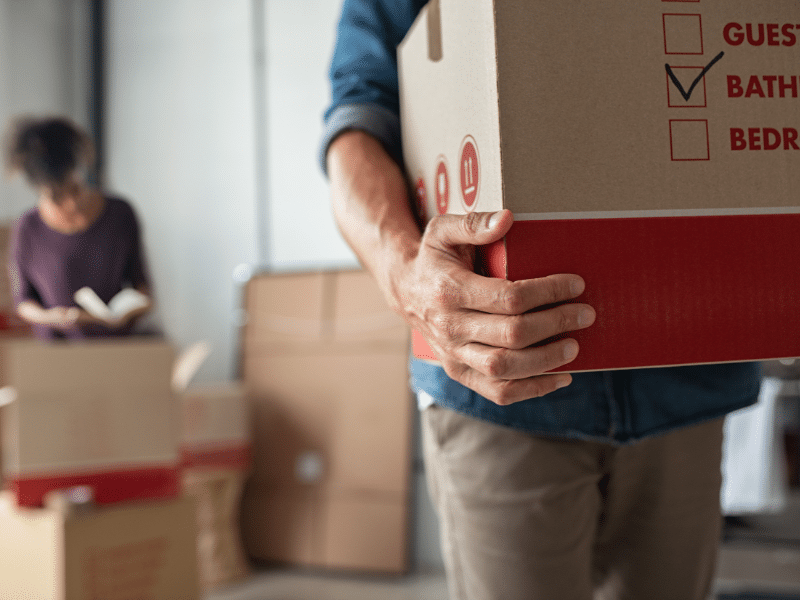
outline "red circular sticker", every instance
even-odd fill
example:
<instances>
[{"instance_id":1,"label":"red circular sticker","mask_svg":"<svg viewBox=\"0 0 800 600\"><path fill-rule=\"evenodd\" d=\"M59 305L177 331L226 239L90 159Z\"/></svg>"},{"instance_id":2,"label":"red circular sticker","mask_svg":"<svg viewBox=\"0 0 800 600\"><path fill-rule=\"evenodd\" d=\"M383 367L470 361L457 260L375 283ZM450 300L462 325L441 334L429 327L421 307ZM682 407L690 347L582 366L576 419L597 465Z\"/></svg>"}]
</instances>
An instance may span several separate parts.
<instances>
[{"instance_id":1,"label":"red circular sticker","mask_svg":"<svg viewBox=\"0 0 800 600\"><path fill-rule=\"evenodd\" d=\"M480 179L479 160L477 150L476 142L471 136L467 136L462 143L460 154L460 183L462 198L465 206L468 211L474 210L478 194Z\"/></svg>"},{"instance_id":2,"label":"red circular sticker","mask_svg":"<svg viewBox=\"0 0 800 600\"><path fill-rule=\"evenodd\" d=\"M435 196L438 213L442 215L447 212L449 201L449 178L446 164L443 157L439 157L437 165L435 179Z\"/></svg>"},{"instance_id":3,"label":"red circular sticker","mask_svg":"<svg viewBox=\"0 0 800 600\"><path fill-rule=\"evenodd\" d=\"M421 176L417 181L415 188L415 194L416 206L419 217L423 222L426 221L427 213L427 195L424 180Z\"/></svg>"}]
</instances>

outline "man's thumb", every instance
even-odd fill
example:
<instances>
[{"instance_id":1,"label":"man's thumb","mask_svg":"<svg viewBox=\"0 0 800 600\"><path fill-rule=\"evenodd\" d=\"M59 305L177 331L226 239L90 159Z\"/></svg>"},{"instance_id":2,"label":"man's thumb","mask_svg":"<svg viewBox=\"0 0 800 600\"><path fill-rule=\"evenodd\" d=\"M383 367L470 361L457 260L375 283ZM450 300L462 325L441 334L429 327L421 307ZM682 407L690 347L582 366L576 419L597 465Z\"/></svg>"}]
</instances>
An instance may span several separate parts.
<instances>
[{"instance_id":1,"label":"man's thumb","mask_svg":"<svg viewBox=\"0 0 800 600\"><path fill-rule=\"evenodd\" d=\"M502 210L492 213L470 213L466 215L443 215L432 220L429 224L427 233L430 241L436 240L444 246L468 245L485 245L501 239L508 231L513 223L513 214L508 210Z\"/></svg>"}]
</instances>

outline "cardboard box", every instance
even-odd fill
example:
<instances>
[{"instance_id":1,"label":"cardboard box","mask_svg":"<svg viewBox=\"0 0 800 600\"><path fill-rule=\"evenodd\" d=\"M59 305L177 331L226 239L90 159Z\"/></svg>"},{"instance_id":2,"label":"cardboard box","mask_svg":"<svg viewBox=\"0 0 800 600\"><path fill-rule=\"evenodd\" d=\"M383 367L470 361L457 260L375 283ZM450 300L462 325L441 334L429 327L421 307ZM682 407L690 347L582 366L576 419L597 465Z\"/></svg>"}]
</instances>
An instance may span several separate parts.
<instances>
[{"instance_id":1,"label":"cardboard box","mask_svg":"<svg viewBox=\"0 0 800 600\"><path fill-rule=\"evenodd\" d=\"M572 371L793 357L800 355L800 313L795 309L800 299L799 245L800 209L796 191L800 185L800 83L795 66L800 37L800 6L792 0L776 0L767 6L741 0L580 2L516 2L434 0L425 8L398 50L405 165L426 219L443 212L513 210L516 221L505 240L487 249L484 267L489 274L516 280L567 272L581 274L588 284L582 300L596 307L598 319L591 328L573 334L582 346L578 359L562 369ZM429 348L418 355L432 357Z\"/></svg>"},{"instance_id":2,"label":"cardboard box","mask_svg":"<svg viewBox=\"0 0 800 600\"><path fill-rule=\"evenodd\" d=\"M181 456L184 469L227 469L246 472L251 462L251 425L249 401L244 385L232 382L189 387L179 395L182 413Z\"/></svg>"},{"instance_id":3,"label":"cardboard box","mask_svg":"<svg viewBox=\"0 0 800 600\"><path fill-rule=\"evenodd\" d=\"M37 600L200 600L195 554L194 504L188 499L141 503L70 513L63 505L32 509L17 507L12 494L4 491L0 496L0 573L3 598Z\"/></svg>"},{"instance_id":4,"label":"cardboard box","mask_svg":"<svg viewBox=\"0 0 800 600\"><path fill-rule=\"evenodd\" d=\"M19 341L5 345L6 384L12 387L16 399L2 409L2 434L5 481L14 492L21 506L41 506L47 491L81 485L92 486L96 502L104 504L136 499L176 497L180 489L179 426L177 403L170 387L170 379L175 353L170 344L156 339L123 340L69 344L50 344L34 341Z\"/></svg>"},{"instance_id":5,"label":"cardboard box","mask_svg":"<svg viewBox=\"0 0 800 600\"><path fill-rule=\"evenodd\" d=\"M243 547L239 526L243 486L246 476L242 470L234 469L215 469L205 468L184 469L182 480L184 493L195 500L196 512L197 542L196 547L201 585L205 589L210 589L223 584L230 584L245 577L250 571Z\"/></svg>"},{"instance_id":6,"label":"cardboard box","mask_svg":"<svg viewBox=\"0 0 800 600\"><path fill-rule=\"evenodd\" d=\"M405 573L408 568L408 542L409 512L406 498L393 494L371 494L347 492L322 493L312 488L292 490L270 486L262 481L252 480L247 482L243 505L244 525L242 529L245 546L252 556L268 561L326 568L392 574Z\"/></svg>"},{"instance_id":7,"label":"cardboard box","mask_svg":"<svg viewBox=\"0 0 800 600\"><path fill-rule=\"evenodd\" d=\"M403 320L388 308L379 290L368 274L362 271L326 271L328 272L290 273L257 276L247 284L246 295L247 323L242 333L245 352L262 350L274 347L306 346L323 343L357 343L362 344L394 342L405 344L408 339L408 329Z\"/></svg>"},{"instance_id":8,"label":"cardboard box","mask_svg":"<svg viewBox=\"0 0 800 600\"><path fill-rule=\"evenodd\" d=\"M243 332L242 376L253 403L253 469L243 497L242 531L247 552L257 559L320 567L399 573L407 569L407 534L413 404L407 382L408 328L386 305L370 276L362 271L255 276L246 289L248 321Z\"/></svg>"}]
</instances>

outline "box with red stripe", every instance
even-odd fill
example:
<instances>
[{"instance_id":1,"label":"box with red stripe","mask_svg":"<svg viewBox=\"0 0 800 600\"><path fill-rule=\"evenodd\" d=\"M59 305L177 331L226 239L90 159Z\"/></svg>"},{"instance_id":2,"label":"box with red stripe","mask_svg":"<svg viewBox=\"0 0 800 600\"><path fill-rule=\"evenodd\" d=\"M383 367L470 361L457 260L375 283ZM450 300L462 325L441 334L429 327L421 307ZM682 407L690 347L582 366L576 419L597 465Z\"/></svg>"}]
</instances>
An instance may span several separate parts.
<instances>
[{"instance_id":1,"label":"box with red stripe","mask_svg":"<svg viewBox=\"0 0 800 600\"><path fill-rule=\"evenodd\" d=\"M704 0L695 4L633 1L587 4L578 0L533 3L480 0L467 7L453 0L433 0L421 14L399 49L404 162L425 221L445 212L460 214L511 209L516 222L504 240L480 252L486 274L516 280L567 272L581 275L588 285L581 299L597 309L597 320L591 328L574 334L582 349L577 359L563 370L580 371L784 358L800 356L800 320L795 307L800 299L800 235L800 77L795 66L800 43L800 5L791 0L776 0L767 6L739 0ZM414 353L423 358L436 359L417 334Z\"/></svg>"},{"instance_id":2,"label":"box with red stripe","mask_svg":"<svg viewBox=\"0 0 800 600\"><path fill-rule=\"evenodd\" d=\"M4 348L4 379L6 395L11 401L2 409L2 434L5 481L21 506L40 507L48 491L80 486L91 486L96 503L109 504L132 500L176 498L180 493L179 416L170 381L175 354L171 345L158 339L124 340L65 344L49 344L36 341L8 342Z\"/></svg>"}]
</instances>

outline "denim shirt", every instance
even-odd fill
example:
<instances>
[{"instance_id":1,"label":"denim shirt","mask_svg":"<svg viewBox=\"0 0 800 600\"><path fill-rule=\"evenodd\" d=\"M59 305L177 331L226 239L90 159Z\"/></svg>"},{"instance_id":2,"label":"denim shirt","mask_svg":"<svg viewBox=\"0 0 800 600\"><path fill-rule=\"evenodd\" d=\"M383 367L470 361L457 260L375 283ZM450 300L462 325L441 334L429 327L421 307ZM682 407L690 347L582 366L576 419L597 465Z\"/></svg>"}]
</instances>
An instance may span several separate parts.
<instances>
[{"instance_id":1,"label":"denim shirt","mask_svg":"<svg viewBox=\"0 0 800 600\"><path fill-rule=\"evenodd\" d=\"M437 404L473 417L538 434L623 444L683 426L722 416L756 401L760 382L760 367L756 362L581 373L573 374L573 384L538 399L531 399L504 407L495 404L448 377L439 364L411 358L412 387L432 397ZM331 65L332 102L325 114L325 127L320 156L323 171L328 146L337 135L347 129L363 130L379 139L398 163L402 165L396 49L427 0L345 0L337 31L337 40Z\"/></svg>"}]
</instances>

